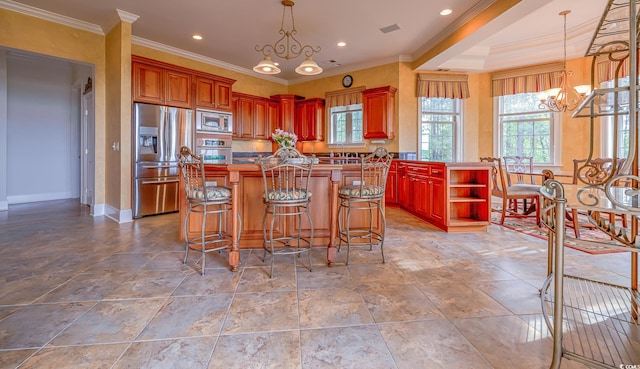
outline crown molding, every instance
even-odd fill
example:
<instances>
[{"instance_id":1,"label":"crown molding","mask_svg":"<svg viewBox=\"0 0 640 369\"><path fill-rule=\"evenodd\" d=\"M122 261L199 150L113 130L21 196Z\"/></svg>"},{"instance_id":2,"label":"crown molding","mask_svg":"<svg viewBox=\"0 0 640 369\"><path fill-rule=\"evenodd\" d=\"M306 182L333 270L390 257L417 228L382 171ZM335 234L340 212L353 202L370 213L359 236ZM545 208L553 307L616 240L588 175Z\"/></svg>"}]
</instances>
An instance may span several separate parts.
<instances>
[{"instance_id":1,"label":"crown molding","mask_svg":"<svg viewBox=\"0 0 640 369\"><path fill-rule=\"evenodd\" d=\"M57 14L9 0L0 0L0 8L9 10L34 17L68 26L79 29L103 35L105 34L102 28L97 25L72 18Z\"/></svg>"},{"instance_id":2,"label":"crown molding","mask_svg":"<svg viewBox=\"0 0 640 369\"><path fill-rule=\"evenodd\" d=\"M257 77L274 82L287 85L287 81L281 78L257 73L252 70L218 60L198 54L190 52L177 48L135 36L132 36L132 43L142 46L165 52L171 54L222 68L240 73Z\"/></svg>"}]
</instances>

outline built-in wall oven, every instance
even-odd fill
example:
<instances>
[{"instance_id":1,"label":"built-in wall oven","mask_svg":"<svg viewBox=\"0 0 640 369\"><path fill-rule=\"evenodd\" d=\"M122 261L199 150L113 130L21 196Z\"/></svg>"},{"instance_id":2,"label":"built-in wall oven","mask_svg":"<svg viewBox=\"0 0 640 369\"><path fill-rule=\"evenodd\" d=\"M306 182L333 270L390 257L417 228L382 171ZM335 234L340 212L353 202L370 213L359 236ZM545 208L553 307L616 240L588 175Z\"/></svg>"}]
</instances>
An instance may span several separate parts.
<instances>
[{"instance_id":1,"label":"built-in wall oven","mask_svg":"<svg viewBox=\"0 0 640 369\"><path fill-rule=\"evenodd\" d=\"M197 132L196 146L197 154L208 164L232 164L232 136L229 134L226 135Z\"/></svg>"}]
</instances>

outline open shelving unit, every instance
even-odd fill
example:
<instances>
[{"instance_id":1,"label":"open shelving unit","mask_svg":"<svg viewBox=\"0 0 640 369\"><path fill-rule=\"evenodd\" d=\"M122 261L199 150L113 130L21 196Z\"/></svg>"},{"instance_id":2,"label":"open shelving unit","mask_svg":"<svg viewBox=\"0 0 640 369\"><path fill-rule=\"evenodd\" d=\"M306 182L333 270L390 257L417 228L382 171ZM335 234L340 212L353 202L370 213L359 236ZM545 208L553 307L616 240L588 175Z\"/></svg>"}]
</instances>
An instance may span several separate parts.
<instances>
[{"instance_id":1,"label":"open shelving unit","mask_svg":"<svg viewBox=\"0 0 640 369\"><path fill-rule=\"evenodd\" d=\"M447 222L449 228L464 230L465 227L486 228L490 223L490 192L489 188L490 176L490 169L487 167L448 167L447 182L448 180L448 187L447 205L449 209Z\"/></svg>"}]
</instances>

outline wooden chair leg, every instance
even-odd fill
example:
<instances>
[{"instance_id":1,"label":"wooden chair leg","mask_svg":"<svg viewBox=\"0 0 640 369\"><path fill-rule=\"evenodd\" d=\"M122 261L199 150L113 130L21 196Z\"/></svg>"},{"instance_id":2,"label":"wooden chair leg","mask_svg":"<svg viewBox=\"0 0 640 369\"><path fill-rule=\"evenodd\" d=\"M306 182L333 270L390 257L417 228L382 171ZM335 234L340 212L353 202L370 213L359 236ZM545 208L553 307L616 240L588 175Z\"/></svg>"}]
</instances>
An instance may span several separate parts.
<instances>
[{"instance_id":1,"label":"wooden chair leg","mask_svg":"<svg viewBox=\"0 0 640 369\"><path fill-rule=\"evenodd\" d=\"M572 220L575 236L575 237L579 239L580 237L579 225L578 218L578 213L576 209L571 209L572 216Z\"/></svg>"},{"instance_id":2,"label":"wooden chair leg","mask_svg":"<svg viewBox=\"0 0 640 369\"><path fill-rule=\"evenodd\" d=\"M508 203L507 199L505 198L503 198L503 202L501 212L501 220L500 224L503 225L505 220Z\"/></svg>"}]
</instances>

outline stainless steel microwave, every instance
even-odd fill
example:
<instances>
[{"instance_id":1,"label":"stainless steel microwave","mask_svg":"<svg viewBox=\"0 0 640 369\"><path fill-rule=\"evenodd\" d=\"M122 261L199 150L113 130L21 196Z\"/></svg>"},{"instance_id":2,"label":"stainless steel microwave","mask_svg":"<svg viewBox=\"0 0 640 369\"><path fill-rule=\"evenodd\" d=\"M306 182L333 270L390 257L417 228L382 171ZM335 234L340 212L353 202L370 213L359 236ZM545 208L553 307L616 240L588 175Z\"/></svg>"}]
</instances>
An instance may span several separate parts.
<instances>
[{"instance_id":1,"label":"stainless steel microwave","mask_svg":"<svg viewBox=\"0 0 640 369\"><path fill-rule=\"evenodd\" d=\"M204 110L196 110L196 130L202 132L206 132L222 134L232 134L233 129L232 120L232 114L227 112Z\"/></svg>"}]
</instances>

